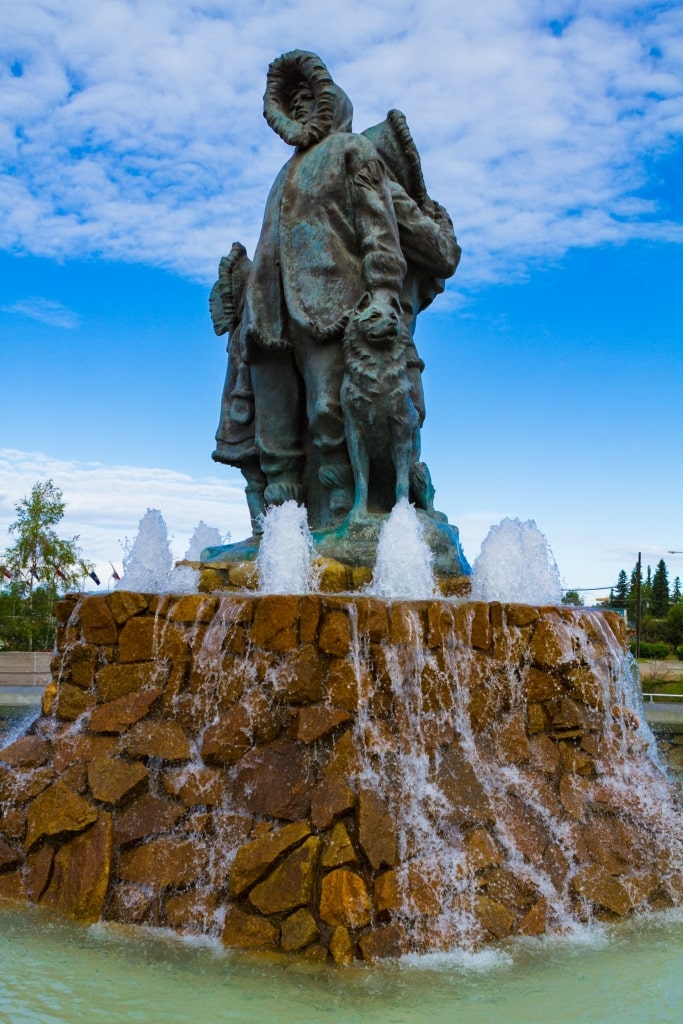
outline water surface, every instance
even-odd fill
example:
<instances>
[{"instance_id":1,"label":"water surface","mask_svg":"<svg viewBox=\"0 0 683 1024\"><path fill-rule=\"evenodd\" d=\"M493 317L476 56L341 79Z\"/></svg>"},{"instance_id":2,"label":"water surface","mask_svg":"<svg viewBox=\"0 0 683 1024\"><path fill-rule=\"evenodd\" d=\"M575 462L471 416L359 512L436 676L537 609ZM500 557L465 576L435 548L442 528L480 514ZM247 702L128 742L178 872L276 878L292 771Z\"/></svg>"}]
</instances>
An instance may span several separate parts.
<instances>
[{"instance_id":1,"label":"water surface","mask_svg":"<svg viewBox=\"0 0 683 1024\"><path fill-rule=\"evenodd\" d=\"M98 925L88 928L71 924L35 908L19 908L0 904L0 1021L4 1024L180 1024L209 1021L214 1024L268 1021L297 1024L425 1024L617 1024L680 1024L683 1013L683 911L677 910L609 928L588 928L568 940L517 940L474 957L461 954L426 956L396 963L340 968L291 959L230 953L217 946L184 941L164 935Z\"/></svg>"}]
</instances>

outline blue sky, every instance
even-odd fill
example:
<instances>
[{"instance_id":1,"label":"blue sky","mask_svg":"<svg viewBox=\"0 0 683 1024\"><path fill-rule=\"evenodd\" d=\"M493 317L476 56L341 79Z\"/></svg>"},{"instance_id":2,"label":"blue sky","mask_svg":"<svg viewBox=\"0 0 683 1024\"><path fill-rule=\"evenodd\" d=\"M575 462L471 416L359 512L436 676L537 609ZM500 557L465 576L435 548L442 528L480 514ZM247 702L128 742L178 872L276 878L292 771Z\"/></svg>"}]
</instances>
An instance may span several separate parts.
<instances>
[{"instance_id":1,"label":"blue sky","mask_svg":"<svg viewBox=\"0 0 683 1024\"><path fill-rule=\"evenodd\" d=\"M645 563L664 557L673 575L683 575L683 557L666 553L683 547L683 287L683 67L683 20L679 4L488 0L470 11L442 0L371 5L307 0L249 3L107 0L86 7L78 0L1 0L3 29L0 50L0 549L16 503L38 479L54 478L68 503L62 534L75 535L104 578L148 506L162 509L179 558L200 518L237 539L249 532L240 474L210 462L225 365L224 341L214 336L208 316L208 294L219 259L237 238L253 253L269 185L290 151L264 124L261 99L269 60L292 47L315 49L353 100L357 131L377 122L395 105L405 112L420 150L429 191L450 210L463 251L462 263L446 292L421 318L415 340L424 359L428 415L422 449L437 488L437 505L459 526L466 554L473 561L490 526L505 516L534 519L547 536L567 586L606 586L643 551Z\"/></svg>"}]
</instances>

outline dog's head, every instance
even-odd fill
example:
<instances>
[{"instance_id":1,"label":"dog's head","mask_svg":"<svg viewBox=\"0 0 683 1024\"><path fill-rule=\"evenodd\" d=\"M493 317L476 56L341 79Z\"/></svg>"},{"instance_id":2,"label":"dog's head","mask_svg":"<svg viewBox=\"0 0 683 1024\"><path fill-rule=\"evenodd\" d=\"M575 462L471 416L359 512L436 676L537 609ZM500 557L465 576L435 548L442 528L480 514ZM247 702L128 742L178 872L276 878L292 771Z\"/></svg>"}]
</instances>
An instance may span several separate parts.
<instances>
[{"instance_id":1,"label":"dog's head","mask_svg":"<svg viewBox=\"0 0 683 1024\"><path fill-rule=\"evenodd\" d=\"M370 294L366 292L356 306L351 316L347 330L354 335L356 339L361 339L368 347L378 349L387 349L392 347L398 338L400 327L400 311L394 304L373 302Z\"/></svg>"}]
</instances>

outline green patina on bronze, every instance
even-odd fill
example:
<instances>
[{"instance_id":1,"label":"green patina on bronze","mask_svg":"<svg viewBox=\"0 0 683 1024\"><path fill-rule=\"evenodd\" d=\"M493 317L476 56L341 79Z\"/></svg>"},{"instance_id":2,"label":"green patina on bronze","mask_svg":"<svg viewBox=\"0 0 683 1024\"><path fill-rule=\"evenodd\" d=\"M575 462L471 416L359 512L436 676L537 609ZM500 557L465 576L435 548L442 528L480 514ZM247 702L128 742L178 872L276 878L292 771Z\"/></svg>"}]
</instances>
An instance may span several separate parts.
<instances>
[{"instance_id":1,"label":"green patina on bronze","mask_svg":"<svg viewBox=\"0 0 683 1024\"><path fill-rule=\"evenodd\" d=\"M373 565L380 524L399 500L410 499L420 514L440 571L458 576L470 573L455 528L434 507L434 489L428 468L420 456L420 432L425 416L421 361L413 339L418 314L429 305L458 266L460 251L448 213L427 194L418 152L402 112L392 109L385 120L360 134L352 132L352 104L318 56L298 49L275 59L268 72L263 114L272 128L295 151L277 176L267 201L260 237L252 261L238 241L221 261L209 304L215 331L229 336L227 370L213 460L241 468L255 537L243 543L204 551L204 563L244 561L246 552L256 552L264 508L290 500L305 504L319 553L352 564Z\"/></svg>"}]
</instances>

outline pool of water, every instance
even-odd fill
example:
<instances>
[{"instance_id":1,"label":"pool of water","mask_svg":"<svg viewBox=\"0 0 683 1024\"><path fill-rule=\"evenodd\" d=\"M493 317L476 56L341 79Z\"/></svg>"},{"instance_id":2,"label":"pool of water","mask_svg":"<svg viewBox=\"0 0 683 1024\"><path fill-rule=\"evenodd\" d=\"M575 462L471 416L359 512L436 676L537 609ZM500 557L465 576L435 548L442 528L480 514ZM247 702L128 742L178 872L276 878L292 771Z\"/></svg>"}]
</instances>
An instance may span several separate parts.
<instances>
[{"instance_id":1,"label":"pool of water","mask_svg":"<svg viewBox=\"0 0 683 1024\"><path fill-rule=\"evenodd\" d=\"M683 910L673 911L608 928L589 928L566 940L519 940L474 956L458 954L426 956L394 963L340 968L293 959L232 954L217 946L184 941L168 936L99 925L88 928L67 923L37 909L0 904L0 1020L5 1024L106 1024L213 1022L277 1022L355 1024L455 1024L617 1024L680 1024L683 1012Z\"/></svg>"}]
</instances>

